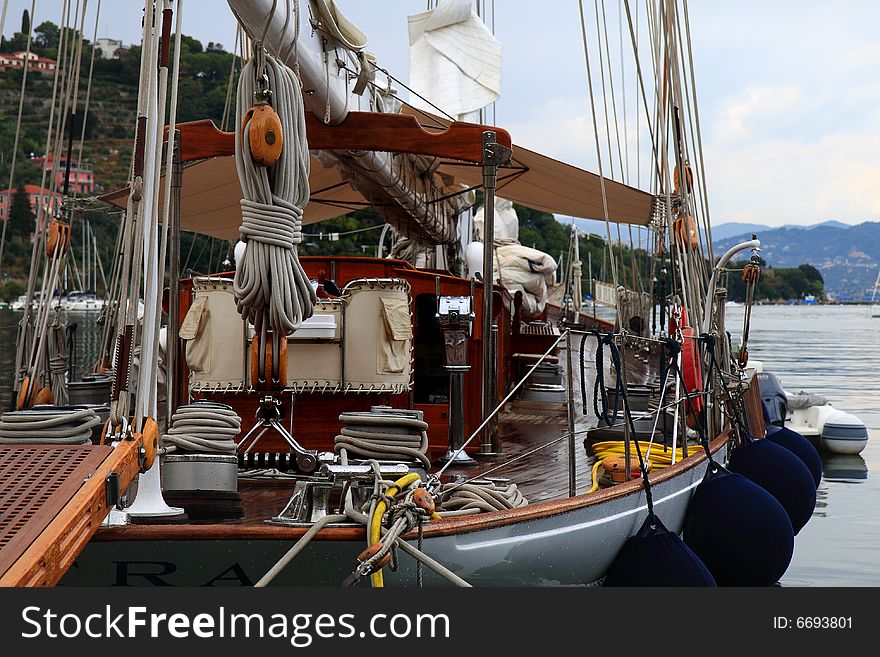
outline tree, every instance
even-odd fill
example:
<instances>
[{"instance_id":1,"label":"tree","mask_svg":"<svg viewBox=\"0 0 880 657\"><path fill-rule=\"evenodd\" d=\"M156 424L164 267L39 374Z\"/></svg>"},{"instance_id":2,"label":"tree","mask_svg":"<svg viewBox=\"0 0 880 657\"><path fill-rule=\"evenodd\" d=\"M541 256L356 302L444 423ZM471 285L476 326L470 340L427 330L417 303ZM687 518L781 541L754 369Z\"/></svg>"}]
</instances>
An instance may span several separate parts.
<instances>
[{"instance_id":1,"label":"tree","mask_svg":"<svg viewBox=\"0 0 880 657\"><path fill-rule=\"evenodd\" d=\"M30 17L29 12L26 8L22 13L21 32L22 34L27 35L30 31Z\"/></svg>"},{"instance_id":2,"label":"tree","mask_svg":"<svg viewBox=\"0 0 880 657\"><path fill-rule=\"evenodd\" d=\"M19 237L26 238L33 231L35 223L35 216L31 204L30 198L26 191L20 186L12 196L12 201L10 205L7 229L7 236L11 238Z\"/></svg>"},{"instance_id":3,"label":"tree","mask_svg":"<svg viewBox=\"0 0 880 657\"><path fill-rule=\"evenodd\" d=\"M49 21L43 21L35 30L35 44L42 49L57 49L60 37L60 31L57 25Z\"/></svg>"}]
</instances>

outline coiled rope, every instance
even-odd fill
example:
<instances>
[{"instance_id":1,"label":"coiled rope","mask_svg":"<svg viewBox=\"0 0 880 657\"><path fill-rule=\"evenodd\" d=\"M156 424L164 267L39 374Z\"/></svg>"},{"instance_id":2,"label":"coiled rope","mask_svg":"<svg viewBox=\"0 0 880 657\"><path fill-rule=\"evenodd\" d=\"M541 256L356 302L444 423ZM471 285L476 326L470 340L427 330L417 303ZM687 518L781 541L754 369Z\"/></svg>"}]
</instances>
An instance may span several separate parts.
<instances>
[{"instance_id":1,"label":"coiled rope","mask_svg":"<svg viewBox=\"0 0 880 657\"><path fill-rule=\"evenodd\" d=\"M439 499L440 503L439 515L444 517L516 508L526 506L529 502L522 494L515 483L502 483L484 479L463 483L448 482L441 486Z\"/></svg>"},{"instance_id":2,"label":"coiled rope","mask_svg":"<svg viewBox=\"0 0 880 657\"><path fill-rule=\"evenodd\" d=\"M170 429L161 437L167 453L178 450L185 452L236 454L237 442L233 439L241 432L241 419L229 406L213 403L198 402L180 407L172 416Z\"/></svg>"},{"instance_id":3,"label":"coiled rope","mask_svg":"<svg viewBox=\"0 0 880 657\"><path fill-rule=\"evenodd\" d=\"M36 444L59 445L84 445L92 443L92 430L101 425L101 420L93 409L75 409L39 408L28 410L7 412L0 416L0 444L13 445Z\"/></svg>"},{"instance_id":4,"label":"coiled rope","mask_svg":"<svg viewBox=\"0 0 880 657\"><path fill-rule=\"evenodd\" d=\"M428 448L427 423L419 419L390 414L352 413L342 413L338 418L346 424L334 441L334 450L338 453L344 451L365 459L418 461L428 468L432 465L427 455Z\"/></svg>"},{"instance_id":5,"label":"coiled rope","mask_svg":"<svg viewBox=\"0 0 880 657\"><path fill-rule=\"evenodd\" d=\"M297 258L297 246L302 240L302 209L309 200L309 157L303 105L299 81L291 70L260 48L261 57L252 57L242 70L237 91L236 125L241 127L245 115L254 103L257 79L265 70L272 95L272 105L279 110L284 142L280 157L273 167L256 167L250 154L249 133L250 120L243 126L241 138L235 140L235 160L243 197L240 203L242 214L240 237L246 244L245 252L237 265L234 281L234 293L239 314L253 323L258 332L271 328L285 336L298 328L302 321L311 317L317 297Z\"/></svg>"},{"instance_id":6,"label":"coiled rope","mask_svg":"<svg viewBox=\"0 0 880 657\"><path fill-rule=\"evenodd\" d=\"M59 322L58 312L56 311L55 319L49 330L46 359L48 364L49 381L54 397L54 403L62 406L68 403L67 371L68 367L68 344L66 327Z\"/></svg>"}]
</instances>

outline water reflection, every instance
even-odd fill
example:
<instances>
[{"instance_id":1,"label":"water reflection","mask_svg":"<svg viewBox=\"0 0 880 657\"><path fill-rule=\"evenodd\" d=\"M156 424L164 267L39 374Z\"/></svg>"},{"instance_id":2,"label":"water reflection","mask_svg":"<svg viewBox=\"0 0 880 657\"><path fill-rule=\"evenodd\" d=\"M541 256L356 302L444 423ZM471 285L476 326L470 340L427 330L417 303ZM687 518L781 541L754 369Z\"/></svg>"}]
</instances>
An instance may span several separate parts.
<instances>
[{"instance_id":1,"label":"water reflection","mask_svg":"<svg viewBox=\"0 0 880 657\"><path fill-rule=\"evenodd\" d=\"M66 312L66 322L68 327L75 326L76 351L72 360L74 367L72 380L79 380L82 375L91 371L97 358L98 348L101 337L101 327L97 325L98 312ZM17 329L24 314L4 308L0 312L0 411L11 409L13 400L12 396L16 347Z\"/></svg>"},{"instance_id":2,"label":"water reflection","mask_svg":"<svg viewBox=\"0 0 880 657\"><path fill-rule=\"evenodd\" d=\"M824 396L835 408L855 415L868 426L870 438L860 455L822 453L823 477L817 495L817 507L811 520L796 537L794 557L782 580L783 586L879 586L880 578L876 557L880 539L880 518L871 512L880 496L880 476L869 477L869 470L880 468L880 400L876 363L880 361L880 320L866 315L864 306L756 306L753 311L750 324L749 349L752 357L762 361L765 370L776 373L786 390L792 392L805 391ZM742 322L742 309L730 308L728 314L728 325L734 342L739 345Z\"/></svg>"},{"instance_id":3,"label":"water reflection","mask_svg":"<svg viewBox=\"0 0 880 657\"><path fill-rule=\"evenodd\" d=\"M822 454L823 479L834 481L839 481L853 483L857 484L868 478L868 469L867 464L860 454Z\"/></svg>"}]
</instances>

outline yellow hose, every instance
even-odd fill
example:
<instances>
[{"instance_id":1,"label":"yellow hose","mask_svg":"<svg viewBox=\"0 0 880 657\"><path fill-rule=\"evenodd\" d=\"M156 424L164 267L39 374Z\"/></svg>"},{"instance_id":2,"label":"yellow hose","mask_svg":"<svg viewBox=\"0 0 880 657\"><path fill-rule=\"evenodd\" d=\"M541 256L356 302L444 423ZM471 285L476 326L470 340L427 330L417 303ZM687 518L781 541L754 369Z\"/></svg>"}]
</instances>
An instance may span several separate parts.
<instances>
[{"instance_id":1,"label":"yellow hose","mask_svg":"<svg viewBox=\"0 0 880 657\"><path fill-rule=\"evenodd\" d=\"M614 455L626 455L626 449L624 443L620 441L603 441L592 444L592 448L596 459L592 469L592 486L588 493L594 492L599 489L598 470L605 458ZM663 450L662 445L645 441L639 441L639 446L644 456L650 448L650 461L658 468L662 468L672 464L672 450ZM675 453L676 462L685 459L682 448L676 448ZM639 458L633 440L630 444L630 455L635 459Z\"/></svg>"},{"instance_id":2,"label":"yellow hose","mask_svg":"<svg viewBox=\"0 0 880 657\"><path fill-rule=\"evenodd\" d=\"M598 470L601 466L602 460L598 458L592 469L592 486L587 493L595 492L599 487L598 474Z\"/></svg>"},{"instance_id":3,"label":"yellow hose","mask_svg":"<svg viewBox=\"0 0 880 657\"><path fill-rule=\"evenodd\" d=\"M373 545L379 542L381 537L381 521L387 508L386 502L380 499L376 505L374 513L370 520L369 535L369 544ZM420 476L416 473L410 473L396 481L394 485L388 488L385 494L388 498L392 498L401 490L420 480ZM381 569L380 569L371 574L371 582L373 587L380 588L384 586L384 581Z\"/></svg>"},{"instance_id":4,"label":"yellow hose","mask_svg":"<svg viewBox=\"0 0 880 657\"><path fill-rule=\"evenodd\" d=\"M644 456L650 448L650 459L659 467L663 467L672 463L672 450L668 449L664 451L662 445L645 441L639 441L639 447ZM592 449L597 459L601 460L608 456L625 454L626 450L624 444L618 441L604 441L593 444ZM685 458L681 448L675 449L675 460L679 461ZM637 458L638 455L635 446L631 441L630 446L630 455Z\"/></svg>"}]
</instances>

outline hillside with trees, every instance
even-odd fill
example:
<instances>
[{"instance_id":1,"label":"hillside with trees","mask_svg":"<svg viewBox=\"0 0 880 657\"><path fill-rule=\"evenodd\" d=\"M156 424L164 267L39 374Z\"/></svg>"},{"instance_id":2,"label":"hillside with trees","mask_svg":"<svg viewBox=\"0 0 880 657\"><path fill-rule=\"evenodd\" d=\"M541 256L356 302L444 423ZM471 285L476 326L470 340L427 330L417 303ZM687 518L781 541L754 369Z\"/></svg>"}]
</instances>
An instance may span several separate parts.
<instances>
[{"instance_id":1,"label":"hillside with trees","mask_svg":"<svg viewBox=\"0 0 880 657\"><path fill-rule=\"evenodd\" d=\"M97 194L123 187L128 181L136 115L140 61L140 46L122 50L118 59L104 59L97 52L92 65L92 44L85 38L80 69L77 122L72 125L74 158L83 135L82 160L93 166ZM40 185L42 174L41 168L49 125L55 74L40 74L30 70L28 74L23 103L14 177L10 188L13 192L10 223L4 248L0 299L11 300L20 294L28 273L31 249L30 239L34 218L25 194L19 192L26 184ZM227 105L230 75L235 86L241 62L212 43L208 49L192 37L182 36L178 118L180 122L208 118L221 125ZM0 190L8 187L15 140L23 73L22 69L8 69L0 77ZM190 257L187 266L197 271L206 271L220 264L228 254L228 243L201 235L183 234L181 250L182 258ZM95 234L102 261L109 270L119 223L119 212L113 209L90 211L85 216ZM34 54L57 61L61 29L51 21L44 21L34 28L31 49ZM29 17L22 16L22 29L0 43L0 52L8 53L26 50ZM72 249L74 258L81 259L80 226L73 225ZM225 128L230 129L235 119L227 113Z\"/></svg>"},{"instance_id":2,"label":"hillside with trees","mask_svg":"<svg viewBox=\"0 0 880 657\"><path fill-rule=\"evenodd\" d=\"M136 115L141 48L134 46L120 51L118 59L105 59L97 55L92 64L92 44L85 40L80 72L79 111L72 130L76 153L82 135L83 161L92 164L98 193L123 187L128 181ZM26 184L40 185L42 170L38 159L44 155L52 98L54 75L29 74L25 91L6 243L4 247L0 298L10 300L21 294L29 268L33 214L23 189ZM222 129L234 128L234 93L241 62L213 42L206 47L194 38L182 36L178 122L209 118ZM376 210L367 208L304 228L303 254L375 255L384 222ZM570 258L570 228L556 220L552 214L514 205L519 219L519 242L552 255L564 268ZM10 68L0 78L0 184L4 189L9 181L23 71ZM761 277L758 298L781 300L822 293L822 276L810 265L790 269L767 269ZM183 233L180 253L184 273L218 271L231 256L231 243L202 235ZM631 287L649 289L655 264L648 251L623 244L614 246L617 280ZM585 293L589 292L589 279L614 280L604 239L596 235L581 233L579 245ZM101 260L109 271L119 225L118 209L91 210L82 216L95 235ZM52 22L46 20L34 28L31 50L41 57L57 59L62 30ZM22 16L22 30L0 43L0 51L7 53L26 50L29 17ZM81 260L82 226L73 225L72 253L75 260ZM733 276L730 299L740 299L741 289ZM385 254L391 241L386 239Z\"/></svg>"}]
</instances>

